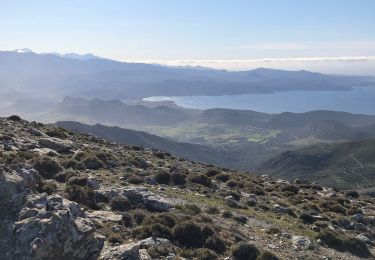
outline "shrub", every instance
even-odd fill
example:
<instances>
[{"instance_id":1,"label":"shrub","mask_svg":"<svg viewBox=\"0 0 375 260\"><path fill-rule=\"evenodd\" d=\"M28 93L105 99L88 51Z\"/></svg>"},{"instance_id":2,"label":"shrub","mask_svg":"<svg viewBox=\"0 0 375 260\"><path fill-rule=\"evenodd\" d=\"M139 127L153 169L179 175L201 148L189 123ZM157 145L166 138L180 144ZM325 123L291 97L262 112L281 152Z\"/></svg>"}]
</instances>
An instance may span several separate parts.
<instances>
[{"instance_id":1,"label":"shrub","mask_svg":"<svg viewBox=\"0 0 375 260\"><path fill-rule=\"evenodd\" d=\"M221 254L225 252L226 250L226 246L223 240L219 237L215 235L215 236L210 237L206 239L205 243L205 247L214 251L219 254Z\"/></svg>"},{"instance_id":2,"label":"shrub","mask_svg":"<svg viewBox=\"0 0 375 260\"><path fill-rule=\"evenodd\" d=\"M131 208L131 204L127 198L119 196L113 198L110 204L112 210L117 211L125 211L130 209Z\"/></svg>"},{"instance_id":3,"label":"shrub","mask_svg":"<svg viewBox=\"0 0 375 260\"><path fill-rule=\"evenodd\" d=\"M55 128L51 129L45 132L48 136L52 137L56 137L61 139L65 139L67 136L67 135L63 129L59 128Z\"/></svg>"},{"instance_id":4,"label":"shrub","mask_svg":"<svg viewBox=\"0 0 375 260\"><path fill-rule=\"evenodd\" d=\"M209 214L219 214L220 212L220 211L217 207L211 206L213 207L210 207L205 211Z\"/></svg>"},{"instance_id":5,"label":"shrub","mask_svg":"<svg viewBox=\"0 0 375 260\"><path fill-rule=\"evenodd\" d=\"M171 174L171 179L173 183L173 184L178 185L182 185L186 183L186 176L182 173L177 173L179 172Z\"/></svg>"},{"instance_id":6,"label":"shrub","mask_svg":"<svg viewBox=\"0 0 375 260\"><path fill-rule=\"evenodd\" d=\"M71 185L67 185L65 189L65 193L66 193L68 199L87 206L91 208L97 208L96 201L96 195L94 191L90 188L86 186Z\"/></svg>"},{"instance_id":7,"label":"shrub","mask_svg":"<svg viewBox=\"0 0 375 260\"><path fill-rule=\"evenodd\" d=\"M144 183L144 179L141 177L136 175L132 175L128 177L127 180L128 182L132 184L136 184L136 185Z\"/></svg>"},{"instance_id":8,"label":"shrub","mask_svg":"<svg viewBox=\"0 0 375 260\"><path fill-rule=\"evenodd\" d=\"M237 215L236 217L235 215L233 219L238 222L245 224L247 221L247 217L242 215Z\"/></svg>"},{"instance_id":9,"label":"shrub","mask_svg":"<svg viewBox=\"0 0 375 260\"><path fill-rule=\"evenodd\" d=\"M158 216L158 221L162 224L166 226L171 228L175 226L176 225L176 221L175 217L174 217L171 215L167 213L163 213Z\"/></svg>"},{"instance_id":10,"label":"shrub","mask_svg":"<svg viewBox=\"0 0 375 260\"><path fill-rule=\"evenodd\" d=\"M210 178L205 175L201 174L198 174L190 176L188 180L193 183L195 183L200 184L206 187L209 187L211 185L211 181Z\"/></svg>"},{"instance_id":11,"label":"shrub","mask_svg":"<svg viewBox=\"0 0 375 260\"><path fill-rule=\"evenodd\" d=\"M245 202L246 205L252 207L256 206L257 202L255 199L248 198L250 199L246 199Z\"/></svg>"},{"instance_id":12,"label":"shrub","mask_svg":"<svg viewBox=\"0 0 375 260\"><path fill-rule=\"evenodd\" d=\"M313 215L308 212L304 212L302 213L301 214L299 218L304 222L302 223L305 223L312 224L312 223L316 221L316 220L313 216Z\"/></svg>"},{"instance_id":13,"label":"shrub","mask_svg":"<svg viewBox=\"0 0 375 260\"><path fill-rule=\"evenodd\" d=\"M346 191L345 194L346 197L359 198L360 196L358 192L354 191Z\"/></svg>"},{"instance_id":14,"label":"shrub","mask_svg":"<svg viewBox=\"0 0 375 260\"><path fill-rule=\"evenodd\" d=\"M68 179L68 184L75 185L83 186L87 185L88 180L87 176L74 176Z\"/></svg>"},{"instance_id":15,"label":"shrub","mask_svg":"<svg viewBox=\"0 0 375 260\"><path fill-rule=\"evenodd\" d=\"M55 175L54 179L58 181L59 182L63 183L64 182L73 176L77 175L77 173L73 171L64 171L62 172L61 172L56 175Z\"/></svg>"},{"instance_id":16,"label":"shrub","mask_svg":"<svg viewBox=\"0 0 375 260\"><path fill-rule=\"evenodd\" d=\"M21 121L22 120L20 116L16 115L12 115L6 118L9 120L12 121Z\"/></svg>"},{"instance_id":17,"label":"shrub","mask_svg":"<svg viewBox=\"0 0 375 260\"><path fill-rule=\"evenodd\" d=\"M256 260L279 260L279 258L270 252L266 251L264 252L257 257Z\"/></svg>"},{"instance_id":18,"label":"shrub","mask_svg":"<svg viewBox=\"0 0 375 260\"><path fill-rule=\"evenodd\" d=\"M132 225L132 216L128 213L124 213L122 216L122 224L127 227L131 227Z\"/></svg>"},{"instance_id":19,"label":"shrub","mask_svg":"<svg viewBox=\"0 0 375 260\"><path fill-rule=\"evenodd\" d=\"M116 233L112 232L107 236L107 241L108 241L112 243L122 243L124 240L120 233Z\"/></svg>"},{"instance_id":20,"label":"shrub","mask_svg":"<svg viewBox=\"0 0 375 260\"><path fill-rule=\"evenodd\" d=\"M213 251L209 249L205 248L198 248L200 249L188 250L184 250L182 254L182 256L188 259L192 259L207 260L217 260L218 258L217 254Z\"/></svg>"},{"instance_id":21,"label":"shrub","mask_svg":"<svg viewBox=\"0 0 375 260\"><path fill-rule=\"evenodd\" d=\"M91 156L87 158L82 162L84 163L86 168L89 169L93 170L97 170L101 168L104 168L104 163L95 156Z\"/></svg>"},{"instance_id":22,"label":"shrub","mask_svg":"<svg viewBox=\"0 0 375 260\"><path fill-rule=\"evenodd\" d=\"M255 260L260 254L259 250L253 245L251 244L244 243L242 242L233 248L232 253L234 259L239 260Z\"/></svg>"},{"instance_id":23,"label":"shrub","mask_svg":"<svg viewBox=\"0 0 375 260\"><path fill-rule=\"evenodd\" d=\"M232 218L233 217L233 213L229 211L224 211L222 214L223 218Z\"/></svg>"},{"instance_id":24,"label":"shrub","mask_svg":"<svg viewBox=\"0 0 375 260\"><path fill-rule=\"evenodd\" d=\"M154 237L158 237L162 238L171 239L172 237L172 233L170 229L170 228L158 223L154 223L150 228L151 234Z\"/></svg>"},{"instance_id":25,"label":"shrub","mask_svg":"<svg viewBox=\"0 0 375 260\"><path fill-rule=\"evenodd\" d=\"M253 193L259 196L261 195L265 195L265 192L263 188L258 185L256 185L253 191Z\"/></svg>"},{"instance_id":26,"label":"shrub","mask_svg":"<svg viewBox=\"0 0 375 260\"><path fill-rule=\"evenodd\" d=\"M144 212L141 210L135 210L131 212L132 218L134 219L135 223L139 225L142 224L142 223L146 216L145 212Z\"/></svg>"},{"instance_id":27,"label":"shrub","mask_svg":"<svg viewBox=\"0 0 375 260\"><path fill-rule=\"evenodd\" d=\"M299 190L298 186L294 185L284 185L280 187L279 190L283 192L290 192L294 194L296 194L300 191Z\"/></svg>"},{"instance_id":28,"label":"shrub","mask_svg":"<svg viewBox=\"0 0 375 260\"><path fill-rule=\"evenodd\" d=\"M222 174L218 174L215 178L220 181L222 182L226 182L230 179L230 175L225 173L220 173Z\"/></svg>"},{"instance_id":29,"label":"shrub","mask_svg":"<svg viewBox=\"0 0 375 260\"><path fill-rule=\"evenodd\" d=\"M180 244L187 247L193 248L197 248L201 247L203 243L202 238L202 232L200 226L196 224L193 222L185 222L175 226L173 233L174 239Z\"/></svg>"},{"instance_id":30,"label":"shrub","mask_svg":"<svg viewBox=\"0 0 375 260\"><path fill-rule=\"evenodd\" d=\"M163 171L158 172L155 176L155 179L157 183L162 184L169 184L171 180L171 177L170 173Z\"/></svg>"},{"instance_id":31,"label":"shrub","mask_svg":"<svg viewBox=\"0 0 375 260\"><path fill-rule=\"evenodd\" d=\"M56 161L52 159L47 157L42 157L44 158L39 159L34 162L33 167L38 171L41 176L47 179L53 178L56 174L58 174L60 170L60 166L59 165Z\"/></svg>"},{"instance_id":32,"label":"shrub","mask_svg":"<svg viewBox=\"0 0 375 260\"><path fill-rule=\"evenodd\" d=\"M101 161L104 162L108 162L108 157L109 157L106 153L102 152L98 152L100 153L96 153L96 157Z\"/></svg>"},{"instance_id":33,"label":"shrub","mask_svg":"<svg viewBox=\"0 0 375 260\"><path fill-rule=\"evenodd\" d=\"M332 212L343 214L346 214L346 208L341 205L338 201L334 200L328 200L323 202L319 205L327 211Z\"/></svg>"},{"instance_id":34,"label":"shrub","mask_svg":"<svg viewBox=\"0 0 375 260\"><path fill-rule=\"evenodd\" d=\"M65 166L63 167L67 169L71 168L77 170L85 170L85 165L81 162L78 161L74 159L69 159L64 161L63 160L62 165Z\"/></svg>"},{"instance_id":35,"label":"shrub","mask_svg":"<svg viewBox=\"0 0 375 260\"><path fill-rule=\"evenodd\" d=\"M232 180L231 180L226 183L228 187L233 188L237 186L238 184L236 181Z\"/></svg>"},{"instance_id":36,"label":"shrub","mask_svg":"<svg viewBox=\"0 0 375 260\"><path fill-rule=\"evenodd\" d=\"M320 233L318 237L324 245L339 251L347 251L357 256L362 257L370 257L371 253L368 248L366 244L362 241L353 237L348 237L345 235L340 234L336 232L325 230Z\"/></svg>"},{"instance_id":37,"label":"shrub","mask_svg":"<svg viewBox=\"0 0 375 260\"><path fill-rule=\"evenodd\" d=\"M266 232L268 234L277 234L281 233L281 230L279 228L275 227L273 227L269 228Z\"/></svg>"},{"instance_id":38,"label":"shrub","mask_svg":"<svg viewBox=\"0 0 375 260\"><path fill-rule=\"evenodd\" d=\"M215 232L212 228L208 226L204 226L202 229L202 235L203 241L204 241L209 237L213 236L215 233Z\"/></svg>"},{"instance_id":39,"label":"shrub","mask_svg":"<svg viewBox=\"0 0 375 260\"><path fill-rule=\"evenodd\" d=\"M206 174L208 177L212 177L218 175L220 173L217 169L211 168L212 169L208 169L206 173Z\"/></svg>"},{"instance_id":40,"label":"shrub","mask_svg":"<svg viewBox=\"0 0 375 260\"><path fill-rule=\"evenodd\" d=\"M198 205L192 204L184 204L186 205L178 206L178 210L179 209L184 213L188 215L197 215L202 212L201 211L200 207L196 206Z\"/></svg>"},{"instance_id":41,"label":"shrub","mask_svg":"<svg viewBox=\"0 0 375 260\"><path fill-rule=\"evenodd\" d=\"M57 189L57 185L55 183L40 181L39 183L38 181L37 190L38 192L42 193L44 192L50 195L54 193Z\"/></svg>"}]
</instances>

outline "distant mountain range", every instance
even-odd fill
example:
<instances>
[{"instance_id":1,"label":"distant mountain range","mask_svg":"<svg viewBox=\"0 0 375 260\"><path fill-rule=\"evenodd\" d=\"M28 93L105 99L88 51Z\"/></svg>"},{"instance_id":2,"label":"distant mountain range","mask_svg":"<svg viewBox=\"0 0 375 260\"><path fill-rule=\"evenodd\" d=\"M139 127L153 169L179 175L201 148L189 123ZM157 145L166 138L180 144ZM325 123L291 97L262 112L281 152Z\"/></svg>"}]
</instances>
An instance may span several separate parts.
<instances>
[{"instance_id":1,"label":"distant mountain range","mask_svg":"<svg viewBox=\"0 0 375 260\"><path fill-rule=\"evenodd\" d=\"M354 86L375 85L374 77L341 76L316 73L305 71L287 71L267 69L259 69L237 72L189 67L182 68L138 63L127 63L99 58L90 54L86 55L66 54L38 54L25 50L12 51L0 51L0 84L3 90L14 90L33 95L61 99L65 96L78 96L88 98L115 99L137 99L152 96L216 95L254 93L265 93L277 91L300 90L349 90Z\"/></svg>"},{"instance_id":2,"label":"distant mountain range","mask_svg":"<svg viewBox=\"0 0 375 260\"><path fill-rule=\"evenodd\" d=\"M90 53L85 54L69 53L63 53L53 52L49 53L45 52L40 54L43 55L54 55L59 57L66 58L82 60L103 59L104 58L99 57ZM31 49L23 48L24 49L19 49L13 50L13 52L20 53L32 53L36 54Z\"/></svg>"}]
</instances>

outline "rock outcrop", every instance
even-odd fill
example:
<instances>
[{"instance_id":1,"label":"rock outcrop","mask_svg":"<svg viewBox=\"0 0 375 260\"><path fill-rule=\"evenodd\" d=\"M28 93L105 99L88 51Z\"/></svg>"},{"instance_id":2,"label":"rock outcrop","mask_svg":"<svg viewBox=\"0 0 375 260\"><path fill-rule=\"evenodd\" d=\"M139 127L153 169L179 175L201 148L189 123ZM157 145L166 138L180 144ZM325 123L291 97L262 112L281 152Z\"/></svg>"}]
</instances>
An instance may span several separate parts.
<instances>
[{"instance_id":1,"label":"rock outcrop","mask_svg":"<svg viewBox=\"0 0 375 260\"><path fill-rule=\"evenodd\" d=\"M0 171L0 194L1 198L0 207L0 217L2 221L0 228L0 254L4 260L17 259L23 260L36 259L96 259L99 254L104 242L104 238L95 233L95 227L92 221L86 218L84 213L77 203L68 200L63 198L59 195L48 195L45 193L35 193L34 189L37 185L39 177L37 171L25 165L14 165L13 169L2 167Z\"/></svg>"}]
</instances>

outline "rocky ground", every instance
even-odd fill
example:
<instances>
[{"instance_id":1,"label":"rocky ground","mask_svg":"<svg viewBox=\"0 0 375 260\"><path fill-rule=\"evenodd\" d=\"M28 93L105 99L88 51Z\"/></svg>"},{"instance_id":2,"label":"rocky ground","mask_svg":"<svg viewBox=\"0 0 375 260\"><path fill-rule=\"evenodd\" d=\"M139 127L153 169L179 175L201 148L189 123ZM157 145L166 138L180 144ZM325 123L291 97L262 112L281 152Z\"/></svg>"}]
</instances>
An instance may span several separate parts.
<instances>
[{"instance_id":1,"label":"rocky ground","mask_svg":"<svg viewBox=\"0 0 375 260\"><path fill-rule=\"evenodd\" d=\"M33 122L27 122L16 116L0 119L0 259L215 259L374 259L375 225L375 210L374 199L360 196L355 192L341 192L301 180L289 182L187 161L156 150L120 145L90 136Z\"/></svg>"}]
</instances>

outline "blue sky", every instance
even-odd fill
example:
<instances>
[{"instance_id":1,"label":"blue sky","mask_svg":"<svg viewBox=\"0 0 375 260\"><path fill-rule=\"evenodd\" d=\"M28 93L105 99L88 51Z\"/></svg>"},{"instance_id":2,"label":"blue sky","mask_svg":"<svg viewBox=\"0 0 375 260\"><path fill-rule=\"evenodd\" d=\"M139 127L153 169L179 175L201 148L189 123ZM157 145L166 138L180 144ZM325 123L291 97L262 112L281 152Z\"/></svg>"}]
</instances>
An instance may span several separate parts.
<instances>
[{"instance_id":1,"label":"blue sky","mask_svg":"<svg viewBox=\"0 0 375 260\"><path fill-rule=\"evenodd\" d=\"M284 59L288 58L345 57L375 57L375 0L369 0L234 0L102 0L0 0L0 50L10 50L20 48L29 48L37 52L63 52L94 53L100 56L121 60L168 61L217 61L259 60L265 58Z\"/></svg>"}]
</instances>

